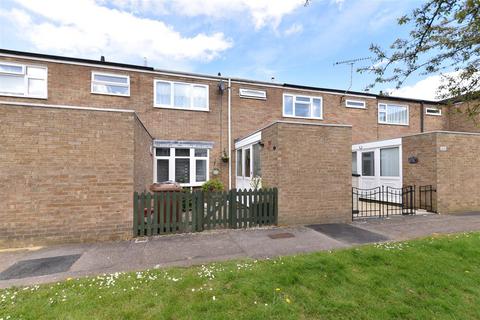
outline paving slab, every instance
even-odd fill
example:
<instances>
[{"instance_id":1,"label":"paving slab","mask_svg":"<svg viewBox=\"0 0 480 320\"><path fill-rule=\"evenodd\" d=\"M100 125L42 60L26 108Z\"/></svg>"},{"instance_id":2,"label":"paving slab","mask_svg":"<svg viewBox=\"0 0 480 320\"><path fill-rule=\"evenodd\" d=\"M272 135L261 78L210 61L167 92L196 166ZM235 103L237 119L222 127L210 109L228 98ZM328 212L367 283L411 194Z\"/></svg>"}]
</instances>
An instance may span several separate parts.
<instances>
[{"instance_id":1,"label":"paving slab","mask_svg":"<svg viewBox=\"0 0 480 320\"><path fill-rule=\"evenodd\" d=\"M346 245L336 240L305 227L301 226L297 227L272 229L264 229L242 230L241 231L233 230L229 231L230 235L241 248L246 252L248 256L254 258L271 257L283 255L290 255L300 253L335 249L336 248L346 247ZM280 238L272 239L270 235L289 233L294 237Z\"/></svg>"},{"instance_id":2,"label":"paving slab","mask_svg":"<svg viewBox=\"0 0 480 320\"><path fill-rule=\"evenodd\" d=\"M381 234L370 231L353 226L348 224L340 223L336 223L334 224L322 224L308 225L307 227L312 229L316 231L339 241L349 244L360 244L380 242L389 240L389 238Z\"/></svg>"},{"instance_id":3,"label":"paving slab","mask_svg":"<svg viewBox=\"0 0 480 320\"><path fill-rule=\"evenodd\" d=\"M75 255L66 255L43 258L23 260L17 262L7 269L0 273L0 280L4 280L19 279L46 275L64 272L68 271L72 265L81 255L77 254Z\"/></svg>"},{"instance_id":4,"label":"paving slab","mask_svg":"<svg viewBox=\"0 0 480 320\"><path fill-rule=\"evenodd\" d=\"M388 237L393 240L405 240L428 236L434 233L440 233L444 234L462 232L475 231L480 230L480 214L474 214L470 213L467 215L445 215L433 214L400 216L392 216L388 218L376 219L371 219L356 221L352 223L353 226L381 234Z\"/></svg>"}]
</instances>

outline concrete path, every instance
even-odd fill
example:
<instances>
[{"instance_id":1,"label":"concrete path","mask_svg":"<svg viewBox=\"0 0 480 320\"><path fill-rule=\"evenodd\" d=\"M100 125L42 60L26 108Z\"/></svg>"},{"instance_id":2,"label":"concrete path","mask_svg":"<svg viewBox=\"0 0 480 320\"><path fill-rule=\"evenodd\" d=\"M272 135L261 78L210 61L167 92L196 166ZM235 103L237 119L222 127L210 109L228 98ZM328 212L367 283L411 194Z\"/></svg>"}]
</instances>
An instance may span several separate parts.
<instances>
[{"instance_id":1,"label":"concrete path","mask_svg":"<svg viewBox=\"0 0 480 320\"><path fill-rule=\"evenodd\" d=\"M262 258L350 247L358 244L345 235L346 230L360 228L381 235L390 240L403 240L425 236L435 233L447 233L480 230L480 214L457 216L434 215L398 217L387 219L372 219L364 221L357 221L352 224L353 228L336 228L342 233L328 232L329 236L308 227L281 227L247 230L226 230L187 234L152 237L143 241L123 241L103 243L51 246L34 250L0 251L0 272L4 271L15 264L27 260L62 256L81 255L66 272L16 279L0 280L0 288L58 281L70 277L76 277L121 271L130 271L169 266L185 266L223 260L245 258Z\"/></svg>"}]
</instances>

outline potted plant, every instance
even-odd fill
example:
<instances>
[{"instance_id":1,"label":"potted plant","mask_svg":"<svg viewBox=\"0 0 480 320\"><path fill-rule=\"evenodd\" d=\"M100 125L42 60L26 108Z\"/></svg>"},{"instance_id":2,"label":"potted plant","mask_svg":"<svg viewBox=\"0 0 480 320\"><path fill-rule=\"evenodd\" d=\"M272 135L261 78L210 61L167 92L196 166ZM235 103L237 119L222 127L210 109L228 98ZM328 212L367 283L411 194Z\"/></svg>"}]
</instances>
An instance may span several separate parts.
<instances>
[{"instance_id":1,"label":"potted plant","mask_svg":"<svg viewBox=\"0 0 480 320\"><path fill-rule=\"evenodd\" d=\"M227 163L229 160L228 153L227 155L225 148L221 157L221 158L223 162Z\"/></svg>"},{"instance_id":2,"label":"potted plant","mask_svg":"<svg viewBox=\"0 0 480 320\"><path fill-rule=\"evenodd\" d=\"M220 180L216 179L211 179L203 184L201 188L203 189L201 190L208 192L221 191L225 190L224 189L223 183Z\"/></svg>"}]
</instances>

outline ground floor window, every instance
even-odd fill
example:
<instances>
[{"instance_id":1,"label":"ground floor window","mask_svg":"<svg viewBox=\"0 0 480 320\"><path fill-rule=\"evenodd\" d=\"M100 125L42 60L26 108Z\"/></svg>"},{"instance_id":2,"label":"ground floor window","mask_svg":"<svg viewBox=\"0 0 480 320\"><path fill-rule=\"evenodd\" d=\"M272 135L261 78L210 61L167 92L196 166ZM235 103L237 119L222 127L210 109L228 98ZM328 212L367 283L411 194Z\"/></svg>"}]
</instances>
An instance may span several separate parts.
<instances>
[{"instance_id":1,"label":"ground floor window","mask_svg":"<svg viewBox=\"0 0 480 320\"><path fill-rule=\"evenodd\" d=\"M174 181L186 186L199 186L208 180L209 154L209 149L203 148L168 147L167 147L157 147L155 150L155 160L154 164L155 180L156 183L168 181Z\"/></svg>"},{"instance_id":2,"label":"ground floor window","mask_svg":"<svg viewBox=\"0 0 480 320\"><path fill-rule=\"evenodd\" d=\"M374 176L375 174L375 169L374 152L362 152L362 175L365 176Z\"/></svg>"},{"instance_id":3,"label":"ground floor window","mask_svg":"<svg viewBox=\"0 0 480 320\"><path fill-rule=\"evenodd\" d=\"M399 147L394 147L392 148L386 148L380 149L380 175L383 176L398 177L400 174L400 170Z\"/></svg>"}]
</instances>

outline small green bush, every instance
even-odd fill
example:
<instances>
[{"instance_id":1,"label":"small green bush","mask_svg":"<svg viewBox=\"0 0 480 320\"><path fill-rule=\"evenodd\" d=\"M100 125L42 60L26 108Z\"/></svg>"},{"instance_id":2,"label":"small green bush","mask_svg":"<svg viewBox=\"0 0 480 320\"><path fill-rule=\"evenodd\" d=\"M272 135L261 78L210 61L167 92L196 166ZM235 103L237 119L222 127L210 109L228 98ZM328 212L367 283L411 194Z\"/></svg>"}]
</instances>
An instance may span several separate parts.
<instances>
[{"instance_id":1,"label":"small green bush","mask_svg":"<svg viewBox=\"0 0 480 320\"><path fill-rule=\"evenodd\" d=\"M206 182L202 185L202 191L223 191L224 189L222 182L217 179L213 179Z\"/></svg>"}]
</instances>

